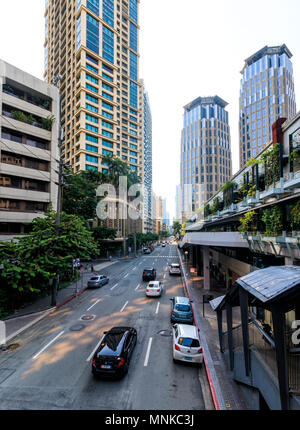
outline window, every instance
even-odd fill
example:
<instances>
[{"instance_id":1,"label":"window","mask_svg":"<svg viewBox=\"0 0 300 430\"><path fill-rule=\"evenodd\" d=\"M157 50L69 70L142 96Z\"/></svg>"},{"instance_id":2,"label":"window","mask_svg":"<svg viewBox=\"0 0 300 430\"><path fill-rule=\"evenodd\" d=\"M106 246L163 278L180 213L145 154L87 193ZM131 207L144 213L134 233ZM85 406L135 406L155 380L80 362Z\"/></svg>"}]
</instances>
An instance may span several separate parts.
<instances>
[{"instance_id":1,"label":"window","mask_svg":"<svg viewBox=\"0 0 300 430\"><path fill-rule=\"evenodd\" d=\"M138 99L137 90L137 84L131 81L130 82L130 105L136 108L137 108L137 97Z\"/></svg>"},{"instance_id":2,"label":"window","mask_svg":"<svg viewBox=\"0 0 300 430\"><path fill-rule=\"evenodd\" d=\"M86 145L86 150L89 151L97 153L98 152L98 148L94 146L87 144Z\"/></svg>"},{"instance_id":3,"label":"window","mask_svg":"<svg viewBox=\"0 0 300 430\"><path fill-rule=\"evenodd\" d=\"M85 126L86 129L93 132L98 133L98 127L95 127L91 125L87 124Z\"/></svg>"},{"instance_id":4,"label":"window","mask_svg":"<svg viewBox=\"0 0 300 430\"><path fill-rule=\"evenodd\" d=\"M98 143L98 138L94 136L87 134L86 135L86 140L87 140L94 143Z\"/></svg>"},{"instance_id":5,"label":"window","mask_svg":"<svg viewBox=\"0 0 300 430\"><path fill-rule=\"evenodd\" d=\"M98 84L98 79L93 77L93 76L90 75L86 73L86 79L96 84Z\"/></svg>"},{"instance_id":6,"label":"window","mask_svg":"<svg viewBox=\"0 0 300 430\"><path fill-rule=\"evenodd\" d=\"M113 69L112 69L108 66L104 64L102 64L103 69L107 71L112 74L113 74Z\"/></svg>"},{"instance_id":7,"label":"window","mask_svg":"<svg viewBox=\"0 0 300 430\"><path fill-rule=\"evenodd\" d=\"M113 27L114 25L114 0L103 0L103 20Z\"/></svg>"},{"instance_id":8,"label":"window","mask_svg":"<svg viewBox=\"0 0 300 430\"><path fill-rule=\"evenodd\" d=\"M86 170L97 171L97 167L89 165L86 165Z\"/></svg>"},{"instance_id":9,"label":"window","mask_svg":"<svg viewBox=\"0 0 300 430\"><path fill-rule=\"evenodd\" d=\"M113 148L113 143L108 141L104 139L102 139L102 145L110 148Z\"/></svg>"},{"instance_id":10,"label":"window","mask_svg":"<svg viewBox=\"0 0 300 430\"><path fill-rule=\"evenodd\" d=\"M103 88L111 92L113 92L113 88L105 83L103 81L102 85L102 89Z\"/></svg>"},{"instance_id":11,"label":"window","mask_svg":"<svg viewBox=\"0 0 300 430\"><path fill-rule=\"evenodd\" d=\"M86 99L96 104L98 104L98 99L86 93Z\"/></svg>"},{"instance_id":12,"label":"window","mask_svg":"<svg viewBox=\"0 0 300 430\"><path fill-rule=\"evenodd\" d=\"M93 72L98 74L98 69L97 69L89 64L87 63L86 62L86 66L89 70L93 71Z\"/></svg>"},{"instance_id":13,"label":"window","mask_svg":"<svg viewBox=\"0 0 300 430\"><path fill-rule=\"evenodd\" d=\"M98 89L87 83L86 84L86 88L96 93L98 93Z\"/></svg>"},{"instance_id":14,"label":"window","mask_svg":"<svg viewBox=\"0 0 300 430\"><path fill-rule=\"evenodd\" d=\"M98 108L95 107L87 103L86 104L86 109L90 110L96 113L98 113Z\"/></svg>"},{"instance_id":15,"label":"window","mask_svg":"<svg viewBox=\"0 0 300 430\"><path fill-rule=\"evenodd\" d=\"M92 62L97 65L98 65L98 60L88 54L86 54L86 59Z\"/></svg>"},{"instance_id":16,"label":"window","mask_svg":"<svg viewBox=\"0 0 300 430\"><path fill-rule=\"evenodd\" d=\"M87 42L87 47L97 54L99 54L99 22L90 15L86 13L87 27L87 36L86 34Z\"/></svg>"},{"instance_id":17,"label":"window","mask_svg":"<svg viewBox=\"0 0 300 430\"><path fill-rule=\"evenodd\" d=\"M112 63L114 63L114 35L112 31L107 28L108 27L103 26L103 58L107 60Z\"/></svg>"},{"instance_id":18,"label":"window","mask_svg":"<svg viewBox=\"0 0 300 430\"><path fill-rule=\"evenodd\" d=\"M87 8L91 10L93 12L98 16L99 16L99 0L87 0Z\"/></svg>"},{"instance_id":19,"label":"window","mask_svg":"<svg viewBox=\"0 0 300 430\"><path fill-rule=\"evenodd\" d=\"M89 155L86 154L86 161L92 162L94 163L98 163L98 157L96 157Z\"/></svg>"},{"instance_id":20,"label":"window","mask_svg":"<svg viewBox=\"0 0 300 430\"><path fill-rule=\"evenodd\" d=\"M113 96L112 96L108 94L103 91L102 94L102 96L110 100L113 100Z\"/></svg>"},{"instance_id":21,"label":"window","mask_svg":"<svg viewBox=\"0 0 300 430\"><path fill-rule=\"evenodd\" d=\"M107 74L103 72L102 74L103 78L104 78L112 82L113 82L113 78L108 75Z\"/></svg>"},{"instance_id":22,"label":"window","mask_svg":"<svg viewBox=\"0 0 300 430\"><path fill-rule=\"evenodd\" d=\"M102 154L105 155L109 156L113 156L113 152L109 151L105 149L102 149Z\"/></svg>"},{"instance_id":23,"label":"window","mask_svg":"<svg viewBox=\"0 0 300 430\"><path fill-rule=\"evenodd\" d=\"M113 124L110 123L106 121L102 120L102 126L109 128L109 129L113 129Z\"/></svg>"},{"instance_id":24,"label":"window","mask_svg":"<svg viewBox=\"0 0 300 430\"><path fill-rule=\"evenodd\" d=\"M98 123L98 118L95 117L91 115L87 114L86 115L86 120L91 121L91 122L99 124Z\"/></svg>"},{"instance_id":25,"label":"window","mask_svg":"<svg viewBox=\"0 0 300 430\"><path fill-rule=\"evenodd\" d=\"M102 103L102 107L107 109L111 111L113 111L113 106L103 101Z\"/></svg>"},{"instance_id":26,"label":"window","mask_svg":"<svg viewBox=\"0 0 300 430\"><path fill-rule=\"evenodd\" d=\"M105 130L102 130L102 135L107 136L105 137L113 138L113 133L109 132Z\"/></svg>"}]
</instances>

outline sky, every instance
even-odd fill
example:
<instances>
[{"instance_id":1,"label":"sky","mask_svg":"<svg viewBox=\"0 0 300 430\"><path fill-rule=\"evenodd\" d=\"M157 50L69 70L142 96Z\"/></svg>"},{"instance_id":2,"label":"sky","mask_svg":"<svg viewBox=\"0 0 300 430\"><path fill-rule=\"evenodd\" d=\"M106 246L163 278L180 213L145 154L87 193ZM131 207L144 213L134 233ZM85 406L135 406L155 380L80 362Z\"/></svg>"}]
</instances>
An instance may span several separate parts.
<instances>
[{"instance_id":1,"label":"sky","mask_svg":"<svg viewBox=\"0 0 300 430\"><path fill-rule=\"evenodd\" d=\"M300 102L300 34L299 30L300 0L294 0L184 0L141 0L140 9L140 77L144 79L151 106L153 126L153 189L155 193L167 199L167 208L172 218L175 214L175 197L176 187L180 182L180 150L181 132L183 125L183 106L200 96L219 96L229 103L228 107L231 135L233 173L239 170L238 129L240 74L244 64L244 60L265 46L275 46L285 43L293 54L294 76L297 110ZM44 59L44 0L1 0L0 5L0 58L42 79Z\"/></svg>"}]
</instances>

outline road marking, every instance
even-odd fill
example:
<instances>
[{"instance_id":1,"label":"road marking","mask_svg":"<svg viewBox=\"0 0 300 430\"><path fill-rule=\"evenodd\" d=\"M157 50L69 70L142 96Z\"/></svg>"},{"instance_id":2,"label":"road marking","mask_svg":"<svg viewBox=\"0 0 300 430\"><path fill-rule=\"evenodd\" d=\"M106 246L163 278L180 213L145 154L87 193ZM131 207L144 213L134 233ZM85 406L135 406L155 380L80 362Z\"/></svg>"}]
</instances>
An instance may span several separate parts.
<instances>
[{"instance_id":1,"label":"road marking","mask_svg":"<svg viewBox=\"0 0 300 430\"><path fill-rule=\"evenodd\" d=\"M65 332L63 331L61 332L50 342L37 353L33 358L34 359L35 359L43 352L57 339Z\"/></svg>"},{"instance_id":2,"label":"road marking","mask_svg":"<svg viewBox=\"0 0 300 430\"><path fill-rule=\"evenodd\" d=\"M152 341L152 337L150 338L149 339L146 355L144 363L144 367L147 367L148 365L148 364L150 353Z\"/></svg>"},{"instance_id":3,"label":"road marking","mask_svg":"<svg viewBox=\"0 0 300 430\"><path fill-rule=\"evenodd\" d=\"M157 305L156 312L154 313L158 314L160 303L159 301Z\"/></svg>"},{"instance_id":4,"label":"road marking","mask_svg":"<svg viewBox=\"0 0 300 430\"><path fill-rule=\"evenodd\" d=\"M123 277L126 278L129 274L128 273Z\"/></svg>"},{"instance_id":5,"label":"road marking","mask_svg":"<svg viewBox=\"0 0 300 430\"><path fill-rule=\"evenodd\" d=\"M98 300L91 306L86 310L88 311L94 307L95 305L101 301L101 299Z\"/></svg>"},{"instance_id":6,"label":"road marking","mask_svg":"<svg viewBox=\"0 0 300 430\"><path fill-rule=\"evenodd\" d=\"M118 286L118 283L114 285L111 289L112 290Z\"/></svg>"},{"instance_id":7,"label":"road marking","mask_svg":"<svg viewBox=\"0 0 300 430\"><path fill-rule=\"evenodd\" d=\"M166 277L166 272L164 275L164 280Z\"/></svg>"},{"instance_id":8,"label":"road marking","mask_svg":"<svg viewBox=\"0 0 300 430\"><path fill-rule=\"evenodd\" d=\"M104 334L94 349L90 355L87 359L86 361L88 361L86 362L90 361L93 356L95 352L98 348L104 338L105 335Z\"/></svg>"},{"instance_id":9,"label":"road marking","mask_svg":"<svg viewBox=\"0 0 300 430\"><path fill-rule=\"evenodd\" d=\"M140 286L140 285L139 283L135 289L136 290L138 290Z\"/></svg>"},{"instance_id":10,"label":"road marking","mask_svg":"<svg viewBox=\"0 0 300 430\"><path fill-rule=\"evenodd\" d=\"M134 271L136 269L136 265L133 269Z\"/></svg>"},{"instance_id":11,"label":"road marking","mask_svg":"<svg viewBox=\"0 0 300 430\"><path fill-rule=\"evenodd\" d=\"M127 301L120 311L121 312L123 312L128 303L128 301Z\"/></svg>"}]
</instances>

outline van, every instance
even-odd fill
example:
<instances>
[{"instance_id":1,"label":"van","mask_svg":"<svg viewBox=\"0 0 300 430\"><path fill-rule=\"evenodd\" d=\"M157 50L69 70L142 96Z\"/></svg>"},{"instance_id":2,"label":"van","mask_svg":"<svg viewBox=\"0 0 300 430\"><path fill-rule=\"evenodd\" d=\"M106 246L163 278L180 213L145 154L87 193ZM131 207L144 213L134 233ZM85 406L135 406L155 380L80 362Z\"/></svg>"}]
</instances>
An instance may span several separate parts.
<instances>
[{"instance_id":1,"label":"van","mask_svg":"<svg viewBox=\"0 0 300 430\"><path fill-rule=\"evenodd\" d=\"M171 315L170 317L171 323L176 323L176 322L188 324L193 324L194 321L193 312L190 300L186 297L184 297L176 296L171 299Z\"/></svg>"}]
</instances>

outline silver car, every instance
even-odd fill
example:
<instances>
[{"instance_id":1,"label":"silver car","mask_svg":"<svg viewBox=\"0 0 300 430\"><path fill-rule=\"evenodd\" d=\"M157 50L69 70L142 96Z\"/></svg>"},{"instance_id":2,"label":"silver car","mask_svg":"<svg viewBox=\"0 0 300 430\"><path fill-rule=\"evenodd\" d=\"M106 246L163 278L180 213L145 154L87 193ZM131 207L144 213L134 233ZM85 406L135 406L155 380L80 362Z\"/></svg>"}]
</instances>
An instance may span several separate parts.
<instances>
[{"instance_id":1,"label":"silver car","mask_svg":"<svg viewBox=\"0 0 300 430\"><path fill-rule=\"evenodd\" d=\"M90 278L87 284L87 286L93 288L97 288L101 287L109 282L109 278L104 275L95 275Z\"/></svg>"}]
</instances>

